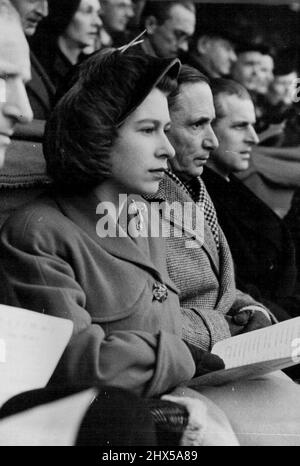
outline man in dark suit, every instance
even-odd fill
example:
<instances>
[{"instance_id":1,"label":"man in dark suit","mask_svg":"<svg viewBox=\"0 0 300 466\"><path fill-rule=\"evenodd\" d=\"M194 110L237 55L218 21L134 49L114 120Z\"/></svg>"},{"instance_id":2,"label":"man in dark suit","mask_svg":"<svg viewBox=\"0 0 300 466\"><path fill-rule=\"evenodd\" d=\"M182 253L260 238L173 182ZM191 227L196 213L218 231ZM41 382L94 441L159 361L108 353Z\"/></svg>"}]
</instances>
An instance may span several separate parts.
<instances>
[{"instance_id":1,"label":"man in dark suit","mask_svg":"<svg viewBox=\"0 0 300 466\"><path fill-rule=\"evenodd\" d=\"M101 0L101 16L103 23L104 29L100 34L107 34L106 43L103 45L110 45L115 47L119 47L127 43L129 40L130 35L127 28L130 19L134 17L134 8L132 0Z\"/></svg>"},{"instance_id":2,"label":"man in dark suit","mask_svg":"<svg viewBox=\"0 0 300 466\"><path fill-rule=\"evenodd\" d=\"M251 294L270 308L279 320L299 315L300 301L300 295L296 291L297 285L294 247L290 234L279 217L251 191L233 175L248 168L252 149L258 142L258 138L254 128L255 120L255 112L253 103L249 94L243 86L231 80L217 79L212 84L216 114L216 119L212 126L219 141L219 147L212 152L204 171L203 179L217 211L218 219L228 241L235 262L237 282L239 288Z\"/></svg>"}]
</instances>

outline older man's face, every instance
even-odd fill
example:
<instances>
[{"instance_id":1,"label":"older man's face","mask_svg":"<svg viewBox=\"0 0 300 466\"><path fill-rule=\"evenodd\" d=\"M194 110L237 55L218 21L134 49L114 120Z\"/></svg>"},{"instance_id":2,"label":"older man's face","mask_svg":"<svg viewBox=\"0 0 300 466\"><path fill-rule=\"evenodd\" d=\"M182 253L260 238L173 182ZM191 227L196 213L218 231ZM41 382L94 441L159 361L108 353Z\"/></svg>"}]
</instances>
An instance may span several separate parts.
<instances>
[{"instance_id":1,"label":"older man's face","mask_svg":"<svg viewBox=\"0 0 300 466\"><path fill-rule=\"evenodd\" d=\"M213 131L211 124L215 117L215 112L211 90L207 83L200 82L182 85L174 106L170 109L171 123L171 128L169 134L169 139L175 150L176 154L174 158L169 161L174 170L188 177L198 176L202 174L203 168L209 158L210 152L218 147L218 141Z\"/></svg>"},{"instance_id":2,"label":"older man's face","mask_svg":"<svg viewBox=\"0 0 300 466\"><path fill-rule=\"evenodd\" d=\"M219 37L208 37L206 43L206 51L205 55L209 69L212 75L219 77L229 75L233 64L237 59L234 48L233 44L229 40Z\"/></svg>"},{"instance_id":3,"label":"older man's face","mask_svg":"<svg viewBox=\"0 0 300 466\"><path fill-rule=\"evenodd\" d=\"M40 21L48 15L48 0L11 0L11 2L15 7L19 13L21 17L24 32L28 36L32 36L35 32L38 25Z\"/></svg>"},{"instance_id":4,"label":"older man's face","mask_svg":"<svg viewBox=\"0 0 300 466\"><path fill-rule=\"evenodd\" d=\"M175 4L169 11L169 15L165 22L161 24L156 23L152 28L151 33L149 33L149 39L156 54L161 57L177 57L181 51L186 52L188 51L188 40L193 35L195 27L195 21L196 21L194 12L179 4Z\"/></svg>"},{"instance_id":5,"label":"older man's face","mask_svg":"<svg viewBox=\"0 0 300 466\"><path fill-rule=\"evenodd\" d=\"M256 51L251 51L242 53L238 54L238 59L233 68L232 73L234 79L244 85L248 90L252 91L256 90L258 78L260 71L261 60L262 54Z\"/></svg>"},{"instance_id":6,"label":"older man's face","mask_svg":"<svg viewBox=\"0 0 300 466\"><path fill-rule=\"evenodd\" d=\"M25 88L25 84L30 78L30 71L29 48L23 32L20 25L16 21L10 21L0 18L0 168L3 164L6 150L10 143L10 139L13 134L15 125L19 122L24 123L31 121L33 115L30 107Z\"/></svg>"}]
</instances>

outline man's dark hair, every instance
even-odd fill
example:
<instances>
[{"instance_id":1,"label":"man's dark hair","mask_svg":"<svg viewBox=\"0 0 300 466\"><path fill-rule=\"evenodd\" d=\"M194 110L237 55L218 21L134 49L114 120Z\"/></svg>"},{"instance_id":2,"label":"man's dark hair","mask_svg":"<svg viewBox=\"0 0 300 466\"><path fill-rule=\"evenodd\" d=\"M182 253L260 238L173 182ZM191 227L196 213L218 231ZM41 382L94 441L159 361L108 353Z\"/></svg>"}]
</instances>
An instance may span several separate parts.
<instances>
[{"instance_id":1,"label":"man's dark hair","mask_svg":"<svg viewBox=\"0 0 300 466\"><path fill-rule=\"evenodd\" d=\"M213 96L215 109L216 113L216 118L219 119L224 116L224 109L222 103L222 98L225 94L229 96L234 95L241 99L248 100L252 101L250 94L244 86L237 82L233 80L221 78L215 78L210 80L210 84Z\"/></svg>"},{"instance_id":2,"label":"man's dark hair","mask_svg":"<svg viewBox=\"0 0 300 466\"><path fill-rule=\"evenodd\" d=\"M145 22L148 17L153 16L157 19L158 24L162 24L168 19L170 10L174 6L178 4L191 11L195 13L195 6L192 0L182 0L168 1L170 0L160 1L151 0L147 1L141 14L141 18L140 23L142 28L146 27L145 26Z\"/></svg>"},{"instance_id":3,"label":"man's dark hair","mask_svg":"<svg viewBox=\"0 0 300 466\"><path fill-rule=\"evenodd\" d=\"M182 65L179 74L177 78L177 87L169 95L168 100L170 109L176 108L177 97L180 95L181 89L183 85L198 83L204 83L208 85L210 84L210 81L207 76L206 76L197 69L187 65Z\"/></svg>"},{"instance_id":4,"label":"man's dark hair","mask_svg":"<svg viewBox=\"0 0 300 466\"><path fill-rule=\"evenodd\" d=\"M130 108L134 109L137 89L141 84L141 78L146 83L145 72L150 62L150 57L130 53L122 54L118 51L107 50L95 54L81 65L77 81L58 103L53 112L46 126L44 142L44 152L48 173L58 189L71 193L89 191L110 176L110 153L118 134L118 125L124 121L124 117ZM176 82L165 75L156 86L163 92L167 94L176 87Z\"/></svg>"}]
</instances>

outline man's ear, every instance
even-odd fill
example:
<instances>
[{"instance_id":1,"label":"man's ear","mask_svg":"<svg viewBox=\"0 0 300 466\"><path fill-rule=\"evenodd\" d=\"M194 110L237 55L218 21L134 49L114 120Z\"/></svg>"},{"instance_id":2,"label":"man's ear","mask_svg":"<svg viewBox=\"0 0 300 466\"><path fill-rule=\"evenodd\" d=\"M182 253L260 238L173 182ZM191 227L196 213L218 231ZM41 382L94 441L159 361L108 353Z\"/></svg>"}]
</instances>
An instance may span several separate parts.
<instances>
[{"instance_id":1,"label":"man's ear","mask_svg":"<svg viewBox=\"0 0 300 466\"><path fill-rule=\"evenodd\" d=\"M206 54L209 46L210 44L210 37L206 35L202 35L204 36L199 37L197 43L197 50L199 54Z\"/></svg>"},{"instance_id":2,"label":"man's ear","mask_svg":"<svg viewBox=\"0 0 300 466\"><path fill-rule=\"evenodd\" d=\"M145 27L149 35L150 33L150 35L154 34L158 25L158 24L157 20L155 16L151 15L152 16L147 17L145 21Z\"/></svg>"}]
</instances>

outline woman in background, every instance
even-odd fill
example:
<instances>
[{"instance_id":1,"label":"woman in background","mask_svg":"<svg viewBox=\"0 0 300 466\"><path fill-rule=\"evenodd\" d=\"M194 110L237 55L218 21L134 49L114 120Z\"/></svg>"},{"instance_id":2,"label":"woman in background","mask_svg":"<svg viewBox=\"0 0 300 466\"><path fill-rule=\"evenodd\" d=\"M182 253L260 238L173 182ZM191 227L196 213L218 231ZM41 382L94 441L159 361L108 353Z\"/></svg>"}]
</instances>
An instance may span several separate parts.
<instances>
[{"instance_id":1,"label":"woman in background","mask_svg":"<svg viewBox=\"0 0 300 466\"><path fill-rule=\"evenodd\" d=\"M65 78L72 68L75 65L83 58L85 49L92 51L102 25L100 14L101 9L99 0L52 0L49 4L49 16L42 22L32 40L32 48L54 84L58 89L64 82Z\"/></svg>"}]
</instances>

